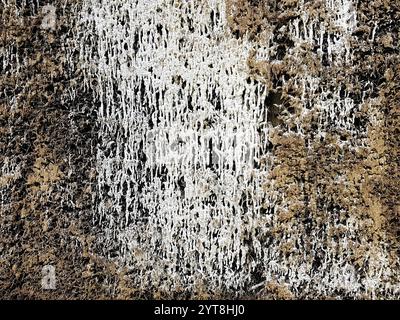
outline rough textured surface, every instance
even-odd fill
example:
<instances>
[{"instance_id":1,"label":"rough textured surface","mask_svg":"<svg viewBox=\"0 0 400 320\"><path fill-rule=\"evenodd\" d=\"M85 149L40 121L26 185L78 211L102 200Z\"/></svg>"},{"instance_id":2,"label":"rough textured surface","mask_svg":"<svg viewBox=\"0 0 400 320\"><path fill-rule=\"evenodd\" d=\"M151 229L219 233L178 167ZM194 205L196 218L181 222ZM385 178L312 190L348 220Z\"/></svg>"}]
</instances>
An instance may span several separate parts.
<instances>
[{"instance_id":1,"label":"rough textured surface","mask_svg":"<svg viewBox=\"0 0 400 320\"><path fill-rule=\"evenodd\" d=\"M71 2L64 6L64 1L53 1L57 15L55 28L41 28L46 12L39 6L23 2L6 1L1 4L1 46L0 110L1 114L0 155L1 174L0 181L1 202L0 219L1 236L0 247L0 297L9 299L56 298L86 298L109 297L110 287L104 285L111 277L113 284L119 275L113 263L96 256L91 249L96 232L92 222L92 189L95 179L95 158L93 153L96 143L95 129L96 125L94 108L96 104L88 93L81 91L79 84L82 80L82 73L71 64L79 53L73 42L75 37L73 30L80 7L78 2ZM55 265L57 272L57 291L41 289L42 266Z\"/></svg>"},{"instance_id":2,"label":"rough textured surface","mask_svg":"<svg viewBox=\"0 0 400 320\"><path fill-rule=\"evenodd\" d=\"M400 298L398 127L400 56L399 1L198 0L18 1L7 0L0 2L0 71L0 197L0 298L251 298L272 299L327 298ZM57 290L45 290L40 287L44 264L56 267Z\"/></svg>"}]
</instances>

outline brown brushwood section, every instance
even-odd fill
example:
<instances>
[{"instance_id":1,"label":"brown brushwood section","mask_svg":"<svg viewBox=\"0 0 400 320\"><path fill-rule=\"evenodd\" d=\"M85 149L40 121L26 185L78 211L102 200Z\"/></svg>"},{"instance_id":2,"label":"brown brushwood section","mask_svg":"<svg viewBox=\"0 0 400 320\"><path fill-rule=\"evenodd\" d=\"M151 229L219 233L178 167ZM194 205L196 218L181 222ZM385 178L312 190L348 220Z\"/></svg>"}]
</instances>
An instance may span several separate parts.
<instances>
[{"instance_id":1,"label":"brown brushwood section","mask_svg":"<svg viewBox=\"0 0 400 320\"><path fill-rule=\"evenodd\" d=\"M274 237L282 238L282 255L289 254L294 258L302 259L303 251L310 252L309 239L312 230L326 230L326 224L334 218L338 225L325 235L325 249L335 251L340 255L344 254L340 246L332 247L331 243L340 240L347 231L345 220L355 218L359 226L358 238L350 242L350 254L346 255L346 260L353 265L363 278L368 269L367 257L379 260L374 249L382 242L387 246L392 270L399 271L399 185L399 90L400 57L399 53L400 33L398 21L400 17L400 3L396 1L362 1L358 3L357 12L358 26L352 37L351 48L354 53L354 65L342 66L322 65L317 57L315 48L302 47L295 60L286 52L294 45L281 31L286 22L299 16L299 1L237 0L227 0L227 10L230 14L227 20L233 35L239 38L253 40L255 44L264 41L262 30L270 29L278 41L280 52L271 58L276 62L255 60L255 49L248 57L248 69L253 78L266 84L274 97L278 93L282 102L270 121L274 128L270 139L272 143L274 163L269 176L270 182L266 187L270 192L277 191L282 195L280 206L288 209L277 213L283 223L273 233ZM308 116L298 119L302 106L299 102L301 91L293 85L292 79L302 75L306 70L311 75L321 77L324 85L339 83L343 85L353 100L359 103L364 99L354 124L355 134L342 130L327 128L324 140L315 137L321 115L313 110ZM317 16L320 21L330 22L321 1L306 1L305 8L310 17ZM300 252L291 244L285 245L285 235L291 234L287 230L289 226L304 240L304 246ZM295 124L300 122L305 131L303 135L296 133ZM317 269L323 257L311 256ZM286 82L283 86L279 79L284 74ZM263 294L269 298L271 293L267 288ZM373 38L374 21L378 27ZM398 283L398 277L386 281ZM372 90L365 89L368 82ZM343 179L337 180L339 174Z\"/></svg>"},{"instance_id":2,"label":"brown brushwood section","mask_svg":"<svg viewBox=\"0 0 400 320\"><path fill-rule=\"evenodd\" d=\"M76 13L80 1L53 1L57 15L55 30L41 28L44 13L41 8L21 0L20 6L13 4L6 6L0 4L0 47L10 50L6 67L1 70L0 83L0 163L14 166L13 174L3 173L0 177L0 187L2 198L0 214L0 299L47 299L106 298L112 295L107 283L115 283L117 288L123 288L124 279L113 263L97 257L94 253L96 231L92 225L91 205L95 186L94 155L96 137L92 93L81 90L82 75L79 70L71 67L67 60L76 58L77 52L69 43L77 17ZM56 290L41 289L42 267L48 264L56 267ZM75 96L70 96L71 89L75 91ZM73 48L69 55L67 48ZM113 294L122 290L114 290Z\"/></svg>"}]
</instances>

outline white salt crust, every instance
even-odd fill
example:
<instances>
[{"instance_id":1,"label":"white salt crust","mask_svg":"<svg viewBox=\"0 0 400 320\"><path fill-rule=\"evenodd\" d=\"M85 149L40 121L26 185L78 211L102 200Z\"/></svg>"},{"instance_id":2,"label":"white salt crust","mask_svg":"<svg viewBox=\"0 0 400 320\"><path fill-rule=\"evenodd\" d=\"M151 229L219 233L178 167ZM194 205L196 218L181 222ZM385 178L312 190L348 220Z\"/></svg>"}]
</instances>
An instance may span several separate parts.
<instances>
[{"instance_id":1,"label":"white salt crust","mask_svg":"<svg viewBox=\"0 0 400 320\"><path fill-rule=\"evenodd\" d=\"M337 222L332 218L324 230L312 230L312 252L302 251L303 242L301 222L291 222L281 237L265 242L265 235L279 222L273 210L261 211L262 207L274 208L276 199L283 196L264 188L273 157L266 148L271 125L268 121L265 100L268 93L262 84L249 79L247 59L255 44L245 39L236 40L228 29L224 1L212 0L185 1L171 0L101 1L85 0L81 18L80 46L82 66L85 70L85 86L94 90L100 105L98 109L100 143L97 150L98 194L93 220L102 227L105 255L131 270L134 283L142 290L173 292L182 289L192 293L205 284L214 293L227 291L236 295L253 294L260 290L263 284L272 281L285 285L293 294L328 295L339 291L356 296L365 293L374 296L378 289L398 295L399 289L387 281L392 275L384 245L371 248L370 256L364 258L369 262L369 272L361 277L346 255L351 241L363 241L357 237L358 221L349 217L346 222L346 238L326 244L326 234ZM326 0L325 5L338 29L335 33L328 33L323 22L315 21L304 15L290 22L286 27L295 45L290 54L296 57L300 46L305 43L320 46L320 60L325 52L331 65L342 66L351 64L353 59L348 40L357 23L354 1L345 0ZM298 132L302 134L301 118L316 108L321 111L319 134L324 136L326 124L351 131L355 112L359 107L347 94L343 97L340 84L335 88L323 88L322 94L314 95L322 80L306 72L295 80L303 92L301 102L304 111L298 122ZM271 36L269 43L258 45L257 60L269 60L274 46ZM280 249L282 242L292 242L301 254L285 256ZM323 251L323 258L317 270L312 268L313 257ZM327 49L323 48L323 37L327 37ZM267 160L267 165L259 165L262 159ZM344 254L335 255L339 248Z\"/></svg>"}]
</instances>

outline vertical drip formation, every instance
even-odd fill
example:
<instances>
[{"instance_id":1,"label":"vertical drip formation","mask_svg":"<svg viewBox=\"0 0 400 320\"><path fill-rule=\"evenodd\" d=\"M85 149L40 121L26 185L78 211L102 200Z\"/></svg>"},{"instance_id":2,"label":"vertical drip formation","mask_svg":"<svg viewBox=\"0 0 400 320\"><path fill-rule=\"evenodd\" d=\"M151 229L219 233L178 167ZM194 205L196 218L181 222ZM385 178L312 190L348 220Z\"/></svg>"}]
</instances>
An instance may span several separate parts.
<instances>
[{"instance_id":1,"label":"vertical drip formation","mask_svg":"<svg viewBox=\"0 0 400 320\"><path fill-rule=\"evenodd\" d=\"M269 236L270 241L262 244L264 261L262 273L265 281L260 284L262 293L264 284L287 288L296 296L311 292L315 295L328 296L332 294L370 296L375 297L384 282L386 293L398 294L398 273L393 266L398 265L398 257L390 260L396 253L377 239L382 236L383 241L389 241L383 227L384 218L379 196L372 189L372 185L377 176L383 177L384 171L380 165L384 160L375 161L366 156L365 152L375 152L379 134L373 129L382 125L382 111L376 111L378 100L373 98L374 84L361 78L356 70L359 63L354 57L353 48L359 52L356 33L360 31L357 20L357 1L284 1L279 4L275 1L227 1L232 18L228 21L234 34L243 39L252 39L253 48L248 60L250 74L264 83L281 101L274 109L270 102L267 113L274 113L276 121L272 121L268 136L274 146L272 154L273 164L268 174L266 186L267 200L265 204L271 220L263 224L262 234ZM360 113L369 116L369 125L360 125ZM377 23L375 23L368 42L374 41ZM375 166L373 172L367 170L372 162ZM277 196L271 202L272 195Z\"/></svg>"},{"instance_id":2,"label":"vertical drip formation","mask_svg":"<svg viewBox=\"0 0 400 320\"><path fill-rule=\"evenodd\" d=\"M224 3L220 1L131 1L113 1L87 2L84 17L88 30L85 35L96 38L97 60L93 69L89 68L92 62L91 51L86 48L83 52L90 78L97 81L96 88L101 104L98 114L100 125L97 161L99 196L95 218L104 228L105 251L111 257L117 257L141 275L136 281L143 288L150 286L166 290L176 289L179 283L189 289L203 281L218 289L242 289L249 281L254 264L245 241L251 238L253 220L257 220L264 195L262 182L266 171L261 169L260 156L266 152L265 135L267 131L265 108L266 88L247 77L246 64L249 49L245 45L229 36L226 29Z\"/></svg>"},{"instance_id":3,"label":"vertical drip formation","mask_svg":"<svg viewBox=\"0 0 400 320\"><path fill-rule=\"evenodd\" d=\"M98 1L86 0L82 9L81 55L85 76L84 86L94 90L100 105L98 110L97 185L94 220L103 230L104 255L128 267L133 283L146 292L203 293L245 296L269 293L279 297L375 296L384 280L387 294L398 295L397 278L390 268L387 248L372 235L381 221L374 216L373 205L366 198L373 192L353 172L366 166L363 147L374 142L365 126L356 125L361 111L374 103L368 97L368 83L356 88L361 82L354 68L356 63L352 49L357 23L356 2L349 0L303 1L274 1L216 0L192 1L174 0ZM365 243L371 236L374 240L364 260ZM360 176L370 176L370 171L361 171Z\"/></svg>"},{"instance_id":4,"label":"vertical drip formation","mask_svg":"<svg viewBox=\"0 0 400 320\"><path fill-rule=\"evenodd\" d=\"M84 277L86 268L91 262L88 256L91 238L96 232L91 220L92 216L91 203L95 161L92 146L96 145L94 132L96 120L94 110L96 105L88 91L83 92L81 84L83 79L77 65L79 50L76 40L76 25L81 7L79 1L49 0L1 0L0 5L0 245L0 299L67 299L91 297L104 298L101 283L94 277ZM42 270L56 269L57 284L55 290L45 290L42 286ZM97 273L101 274L105 268L99 267Z\"/></svg>"},{"instance_id":5,"label":"vertical drip formation","mask_svg":"<svg viewBox=\"0 0 400 320\"><path fill-rule=\"evenodd\" d=\"M399 157L398 121L400 113L400 1L386 0L57 0L1 0L0 11L0 298L12 299L251 298L283 299L290 298L400 298ZM56 270L56 289L44 291L42 271Z\"/></svg>"}]
</instances>

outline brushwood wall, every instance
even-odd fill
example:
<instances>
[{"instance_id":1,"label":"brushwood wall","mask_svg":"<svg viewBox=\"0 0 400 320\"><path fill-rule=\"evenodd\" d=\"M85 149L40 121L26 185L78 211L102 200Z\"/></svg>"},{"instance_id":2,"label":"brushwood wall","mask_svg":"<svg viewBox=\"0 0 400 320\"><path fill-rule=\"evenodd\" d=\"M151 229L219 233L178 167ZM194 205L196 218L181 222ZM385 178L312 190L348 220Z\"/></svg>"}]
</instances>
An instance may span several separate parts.
<instances>
[{"instance_id":1,"label":"brushwood wall","mask_svg":"<svg viewBox=\"0 0 400 320\"><path fill-rule=\"evenodd\" d=\"M25 1L3 0L0 4L1 23L0 138L1 251L0 296L23 298L208 298L396 298L400 297L398 169L400 1L307 0L117 0ZM55 266L57 285L51 292L41 289L42 266Z\"/></svg>"}]
</instances>

